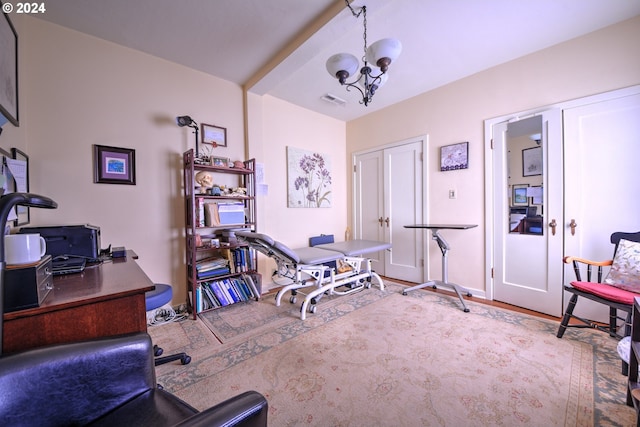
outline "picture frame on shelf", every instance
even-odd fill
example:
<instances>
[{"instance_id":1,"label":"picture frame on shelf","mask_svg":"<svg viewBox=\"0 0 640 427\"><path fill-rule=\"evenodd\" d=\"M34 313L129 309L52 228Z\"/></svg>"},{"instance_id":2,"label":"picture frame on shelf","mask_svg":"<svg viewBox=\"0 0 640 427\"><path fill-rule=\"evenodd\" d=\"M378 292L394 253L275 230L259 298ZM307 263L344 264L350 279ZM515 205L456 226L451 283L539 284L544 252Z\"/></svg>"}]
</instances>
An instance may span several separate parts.
<instances>
[{"instance_id":1,"label":"picture frame on shelf","mask_svg":"<svg viewBox=\"0 0 640 427\"><path fill-rule=\"evenodd\" d=\"M16 148L11 149L12 158L19 162L23 162L24 169L20 176L14 175L14 179L16 183L16 191L28 193L30 191L29 174L29 158L27 154ZM13 223L15 227L26 225L30 223L30 209L26 206L19 205L15 207L16 218ZM17 166L22 169L21 165Z\"/></svg>"},{"instance_id":2,"label":"picture frame on shelf","mask_svg":"<svg viewBox=\"0 0 640 427\"><path fill-rule=\"evenodd\" d=\"M207 124L205 123L201 123L202 144L206 144L213 145L213 147L227 147L227 132L226 128L214 125Z\"/></svg>"},{"instance_id":3,"label":"picture frame on shelf","mask_svg":"<svg viewBox=\"0 0 640 427\"><path fill-rule=\"evenodd\" d=\"M228 167L229 165L229 159L227 158L218 157L212 156L211 159L211 164L212 166L223 167Z\"/></svg>"},{"instance_id":4,"label":"picture frame on shelf","mask_svg":"<svg viewBox=\"0 0 640 427\"><path fill-rule=\"evenodd\" d=\"M15 126L19 126L18 91L18 38L17 33L8 15L4 12L0 18L0 44L3 48L2 55L3 59L0 63L0 80L4 89L0 91L0 113L10 122Z\"/></svg>"},{"instance_id":5,"label":"picture frame on shelf","mask_svg":"<svg viewBox=\"0 0 640 427\"><path fill-rule=\"evenodd\" d=\"M440 147L440 171L447 171L464 169L468 169L469 165L468 158L469 142L463 142L461 143L453 144Z\"/></svg>"},{"instance_id":6,"label":"picture frame on shelf","mask_svg":"<svg viewBox=\"0 0 640 427\"><path fill-rule=\"evenodd\" d=\"M511 206L515 207L520 206L529 206L529 198L527 192L529 185L527 184L514 184L512 188Z\"/></svg>"},{"instance_id":7,"label":"picture frame on shelf","mask_svg":"<svg viewBox=\"0 0 640 427\"><path fill-rule=\"evenodd\" d=\"M523 170L523 177L532 176L542 175L543 169L542 147L534 147L522 150Z\"/></svg>"},{"instance_id":8,"label":"picture frame on shelf","mask_svg":"<svg viewBox=\"0 0 640 427\"><path fill-rule=\"evenodd\" d=\"M119 184L136 185L135 150L126 148L115 147L98 145L94 145L94 183Z\"/></svg>"}]
</instances>

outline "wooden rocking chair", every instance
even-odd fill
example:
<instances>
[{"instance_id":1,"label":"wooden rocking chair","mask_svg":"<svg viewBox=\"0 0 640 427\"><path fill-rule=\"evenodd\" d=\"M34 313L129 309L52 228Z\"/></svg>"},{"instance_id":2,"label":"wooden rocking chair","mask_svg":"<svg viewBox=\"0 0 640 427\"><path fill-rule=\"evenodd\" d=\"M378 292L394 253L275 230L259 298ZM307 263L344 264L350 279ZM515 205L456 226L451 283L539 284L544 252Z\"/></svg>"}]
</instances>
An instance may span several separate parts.
<instances>
[{"instance_id":1,"label":"wooden rocking chair","mask_svg":"<svg viewBox=\"0 0 640 427\"><path fill-rule=\"evenodd\" d=\"M563 259L566 264L572 263L576 279L563 288L572 294L557 333L557 338L562 338L567 328L593 328L609 334L612 337L620 339L631 334L632 311L635 297L640 297L640 294L621 289L602 282L604 267L613 265L613 260L601 261L593 261L576 257L568 256ZM579 296L609 306L609 324L606 326L573 314ZM640 232L631 233L617 232L611 235L611 243L615 245L614 256L617 250L620 240L624 239L635 242L640 242ZM622 372L626 375L628 368L627 363L623 362ZM623 321L622 331L620 334L618 326L618 321ZM570 324L571 319L575 319L580 322ZM586 281L584 281L582 273L586 273ZM623 318L621 313L626 313Z\"/></svg>"}]
</instances>

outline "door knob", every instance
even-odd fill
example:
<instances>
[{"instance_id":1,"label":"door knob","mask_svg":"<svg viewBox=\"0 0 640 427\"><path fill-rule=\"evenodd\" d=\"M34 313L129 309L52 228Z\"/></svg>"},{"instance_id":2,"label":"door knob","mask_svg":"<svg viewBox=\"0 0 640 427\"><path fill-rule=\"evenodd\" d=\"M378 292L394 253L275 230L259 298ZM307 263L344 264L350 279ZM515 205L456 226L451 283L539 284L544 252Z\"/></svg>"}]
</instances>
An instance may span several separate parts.
<instances>
[{"instance_id":1,"label":"door knob","mask_svg":"<svg viewBox=\"0 0 640 427\"><path fill-rule=\"evenodd\" d=\"M575 235L575 230L577 226L577 222L576 224L575 219L571 219L569 226L570 226L571 230L571 234L572 236Z\"/></svg>"},{"instance_id":2,"label":"door knob","mask_svg":"<svg viewBox=\"0 0 640 427\"><path fill-rule=\"evenodd\" d=\"M550 226L552 231L552 235L555 235L557 223L555 219L552 219L548 226Z\"/></svg>"}]
</instances>

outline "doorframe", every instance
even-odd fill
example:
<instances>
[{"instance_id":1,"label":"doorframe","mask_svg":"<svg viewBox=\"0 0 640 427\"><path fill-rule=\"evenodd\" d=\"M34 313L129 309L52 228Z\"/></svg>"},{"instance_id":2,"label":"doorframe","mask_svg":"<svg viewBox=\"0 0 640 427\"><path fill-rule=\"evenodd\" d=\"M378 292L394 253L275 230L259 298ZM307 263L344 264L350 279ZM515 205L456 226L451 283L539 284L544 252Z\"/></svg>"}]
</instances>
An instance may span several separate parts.
<instances>
[{"instance_id":1,"label":"doorframe","mask_svg":"<svg viewBox=\"0 0 640 427\"><path fill-rule=\"evenodd\" d=\"M486 292L485 298L493 301L494 289L493 271L495 246L494 242L493 215L494 215L493 202L494 195L493 188L493 155L492 151L493 133L493 126L499 123L519 120L542 113L549 110L556 109L562 110L637 94L640 93L640 84L628 87L609 91L576 99L565 101L484 120L484 133L485 151L484 155L485 181L485 273Z\"/></svg>"},{"instance_id":2,"label":"doorframe","mask_svg":"<svg viewBox=\"0 0 640 427\"><path fill-rule=\"evenodd\" d=\"M429 196L428 177L427 177L429 157L428 153L429 141L429 134L423 134L402 140L360 150L351 153L351 208L351 229L355 231L357 218L355 208L357 201L355 172L356 160L358 156L387 149L418 142L422 142L422 187L423 191L422 204L422 222L427 222L429 215L428 204ZM429 245L424 244L426 241L423 235L423 240L424 250L423 255L424 261L422 281L426 281L430 270L429 261Z\"/></svg>"}]
</instances>

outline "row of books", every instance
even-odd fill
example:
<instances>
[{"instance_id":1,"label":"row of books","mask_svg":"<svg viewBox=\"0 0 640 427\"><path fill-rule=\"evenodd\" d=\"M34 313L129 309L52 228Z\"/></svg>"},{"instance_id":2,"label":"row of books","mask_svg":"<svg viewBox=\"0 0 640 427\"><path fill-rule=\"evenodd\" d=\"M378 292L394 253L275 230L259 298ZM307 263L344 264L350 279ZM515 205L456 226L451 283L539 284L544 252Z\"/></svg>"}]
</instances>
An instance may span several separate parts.
<instances>
[{"instance_id":1,"label":"row of books","mask_svg":"<svg viewBox=\"0 0 640 427\"><path fill-rule=\"evenodd\" d=\"M196 308L197 312L225 306L239 302L247 301L251 299L258 299L259 293L251 277L247 275L241 276L204 282L199 285L196 289Z\"/></svg>"}]
</instances>

